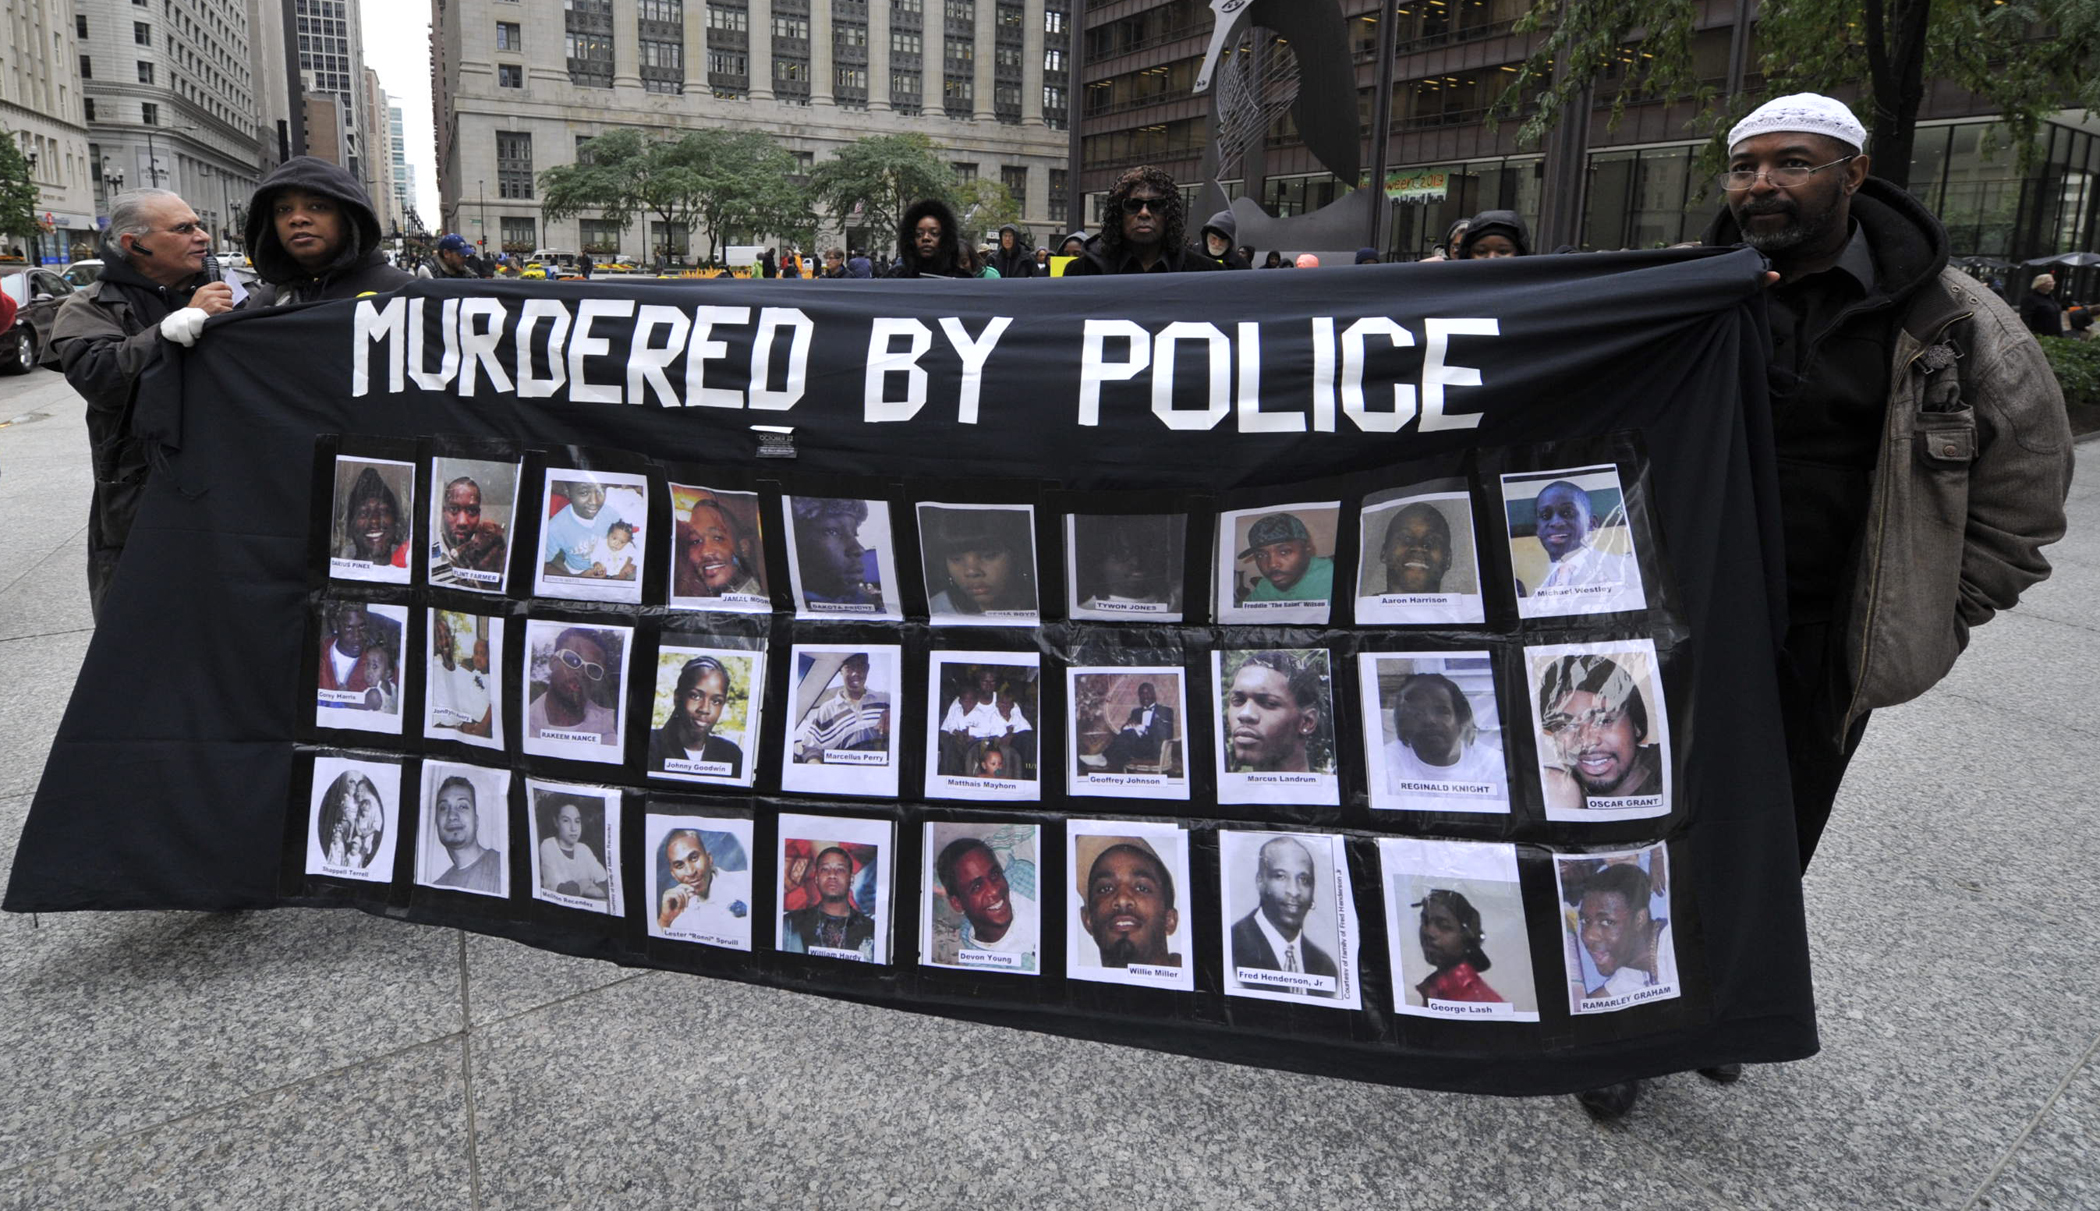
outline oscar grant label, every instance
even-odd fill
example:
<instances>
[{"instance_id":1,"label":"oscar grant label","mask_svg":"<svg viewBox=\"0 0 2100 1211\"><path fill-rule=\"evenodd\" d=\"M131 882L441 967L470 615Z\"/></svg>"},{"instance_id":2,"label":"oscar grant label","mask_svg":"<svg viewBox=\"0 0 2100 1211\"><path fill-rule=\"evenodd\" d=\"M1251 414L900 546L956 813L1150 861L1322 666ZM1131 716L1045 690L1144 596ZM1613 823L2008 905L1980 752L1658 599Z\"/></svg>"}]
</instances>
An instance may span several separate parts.
<instances>
[{"instance_id":1,"label":"oscar grant label","mask_svg":"<svg viewBox=\"0 0 2100 1211\"><path fill-rule=\"evenodd\" d=\"M1333 993L1338 990L1338 980L1334 977L1302 972L1288 972L1263 968L1242 967L1235 967L1235 977L1241 984L1272 988L1293 992L1320 992Z\"/></svg>"},{"instance_id":2,"label":"oscar grant label","mask_svg":"<svg viewBox=\"0 0 2100 1211\"><path fill-rule=\"evenodd\" d=\"M1617 797L1586 795L1584 805L1586 809L1604 811L1644 810L1659 809L1663 806L1664 798L1660 792L1649 794Z\"/></svg>"},{"instance_id":3,"label":"oscar grant label","mask_svg":"<svg viewBox=\"0 0 2100 1211\"><path fill-rule=\"evenodd\" d=\"M1426 1007L1435 1014L1441 1016L1490 1020L1514 1020L1515 1014L1514 1007L1506 1002L1486 1002L1454 1001L1431 998L1427 1000Z\"/></svg>"}]
</instances>

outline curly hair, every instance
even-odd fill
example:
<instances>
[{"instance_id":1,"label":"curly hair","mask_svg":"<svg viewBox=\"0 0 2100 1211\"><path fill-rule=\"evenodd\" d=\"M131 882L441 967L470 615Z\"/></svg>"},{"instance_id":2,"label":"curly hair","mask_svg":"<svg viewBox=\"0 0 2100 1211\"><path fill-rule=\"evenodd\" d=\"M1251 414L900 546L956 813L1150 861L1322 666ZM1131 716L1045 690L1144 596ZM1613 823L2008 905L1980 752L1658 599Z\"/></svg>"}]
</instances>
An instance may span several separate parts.
<instances>
[{"instance_id":1,"label":"curly hair","mask_svg":"<svg viewBox=\"0 0 2100 1211\"><path fill-rule=\"evenodd\" d=\"M1183 246L1186 241L1186 212L1181 192L1173 177L1162 169L1147 165L1126 170L1116 181L1106 196L1100 237L1111 255L1120 255L1124 250L1123 220L1125 200L1141 185L1149 185L1161 194L1162 248L1170 252Z\"/></svg>"}]
</instances>

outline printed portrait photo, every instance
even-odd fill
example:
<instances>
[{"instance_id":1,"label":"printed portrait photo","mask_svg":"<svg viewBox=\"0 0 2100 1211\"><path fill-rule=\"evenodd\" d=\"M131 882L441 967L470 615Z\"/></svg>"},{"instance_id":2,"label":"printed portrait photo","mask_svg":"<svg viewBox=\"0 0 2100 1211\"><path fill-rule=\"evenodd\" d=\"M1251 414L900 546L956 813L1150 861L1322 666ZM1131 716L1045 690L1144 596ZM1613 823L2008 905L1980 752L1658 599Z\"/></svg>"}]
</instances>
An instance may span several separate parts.
<instances>
[{"instance_id":1,"label":"printed portrait photo","mask_svg":"<svg viewBox=\"0 0 2100 1211\"><path fill-rule=\"evenodd\" d=\"M783 755L782 787L785 791L887 797L898 795L894 718L899 701L899 648L894 645L801 644L792 649L792 695L787 723L789 740Z\"/></svg>"},{"instance_id":2,"label":"printed portrait photo","mask_svg":"<svg viewBox=\"0 0 2100 1211\"><path fill-rule=\"evenodd\" d=\"M1645 609L1646 599L1617 467L1606 464L1550 472L1503 475L1502 482L1520 616L1527 618L1609 613Z\"/></svg>"},{"instance_id":3,"label":"printed portrait photo","mask_svg":"<svg viewBox=\"0 0 2100 1211\"><path fill-rule=\"evenodd\" d=\"M1652 639L1529 647L1525 653L1547 819L1572 822L1648 818L1669 813L1671 780L1668 721Z\"/></svg>"},{"instance_id":4,"label":"printed portrait photo","mask_svg":"<svg viewBox=\"0 0 2100 1211\"><path fill-rule=\"evenodd\" d=\"M1334 588L1336 541L1340 518L1340 502L1324 502L1225 512L1220 518L1217 600L1219 622L1230 624L1325 624L1329 619Z\"/></svg>"},{"instance_id":5,"label":"printed portrait photo","mask_svg":"<svg viewBox=\"0 0 2100 1211\"><path fill-rule=\"evenodd\" d=\"M1073 794L1186 800L1190 795L1187 763L1185 683L1183 669L1171 666L1097 667L1072 666L1067 668L1071 789Z\"/></svg>"},{"instance_id":6,"label":"printed portrait photo","mask_svg":"<svg viewBox=\"0 0 2100 1211\"><path fill-rule=\"evenodd\" d=\"M365 882L384 883L392 881L398 835L401 767L396 763L316 755L313 772L305 870L307 874Z\"/></svg>"},{"instance_id":7,"label":"printed portrait photo","mask_svg":"<svg viewBox=\"0 0 2100 1211\"><path fill-rule=\"evenodd\" d=\"M1472 624L1485 620L1469 493L1462 490L1427 492L1403 489L1367 496L1362 513L1361 542L1357 592L1357 622L1377 625Z\"/></svg>"},{"instance_id":8,"label":"printed portrait photo","mask_svg":"<svg viewBox=\"0 0 2100 1211\"><path fill-rule=\"evenodd\" d=\"M421 885L495 897L508 897L510 890L508 855L510 848L509 770L429 760L424 761L415 881Z\"/></svg>"},{"instance_id":9,"label":"printed portrait photo","mask_svg":"<svg viewBox=\"0 0 2100 1211\"><path fill-rule=\"evenodd\" d=\"M925 823L920 962L925 966L1036 975L1041 969L1040 826L1032 823L982 821Z\"/></svg>"},{"instance_id":10,"label":"printed portrait photo","mask_svg":"<svg viewBox=\"0 0 2100 1211\"><path fill-rule=\"evenodd\" d=\"M658 652L646 768L650 775L669 779L743 786L751 785L764 687L763 652L664 645Z\"/></svg>"},{"instance_id":11,"label":"printed portrait photo","mask_svg":"<svg viewBox=\"0 0 2100 1211\"><path fill-rule=\"evenodd\" d=\"M780 913L776 946L781 952L876 964L889 964L890 907L893 830L890 822L782 813L779 818Z\"/></svg>"},{"instance_id":12,"label":"printed portrait photo","mask_svg":"<svg viewBox=\"0 0 2100 1211\"><path fill-rule=\"evenodd\" d=\"M1187 831L1179 825L1123 821L1073 819L1067 823L1067 868L1071 873L1067 918L1067 977L1074 979L1188 991L1194 988L1194 962L1190 950L1194 915L1184 899L1190 887Z\"/></svg>"},{"instance_id":13,"label":"printed portrait photo","mask_svg":"<svg viewBox=\"0 0 2100 1211\"><path fill-rule=\"evenodd\" d=\"M1065 518L1068 608L1073 619L1109 621L1179 622L1183 616L1186 515L1070 515Z\"/></svg>"},{"instance_id":14,"label":"printed portrait photo","mask_svg":"<svg viewBox=\"0 0 2100 1211\"><path fill-rule=\"evenodd\" d=\"M1214 699L1213 720L1220 763L1218 797L1221 803L1339 804L1337 757L1330 655L1324 648L1212 652Z\"/></svg>"},{"instance_id":15,"label":"printed portrait photo","mask_svg":"<svg viewBox=\"0 0 2100 1211\"><path fill-rule=\"evenodd\" d=\"M632 628L573 624L549 620L532 620L527 623L525 752L540 755L618 764L622 758L624 739L624 693L627 656L632 643Z\"/></svg>"},{"instance_id":16,"label":"printed portrait photo","mask_svg":"<svg viewBox=\"0 0 2100 1211\"><path fill-rule=\"evenodd\" d=\"M430 585L501 594L507 578L509 547L520 468L517 463L436 456L432 463L429 574Z\"/></svg>"},{"instance_id":17,"label":"printed portrait photo","mask_svg":"<svg viewBox=\"0 0 2100 1211\"><path fill-rule=\"evenodd\" d=\"M1667 849L1660 843L1637 850L1556 856L1555 863L1562 919L1570 1009L1575 1015L1613 1012L1650 1001L1670 999L1680 996L1674 934L1670 927L1670 889Z\"/></svg>"},{"instance_id":18,"label":"printed portrait photo","mask_svg":"<svg viewBox=\"0 0 2100 1211\"><path fill-rule=\"evenodd\" d=\"M1510 810L1505 755L1491 660L1486 651L1429 653L1359 653L1360 696L1372 808L1398 810L1506 813Z\"/></svg>"},{"instance_id":19,"label":"printed portrait photo","mask_svg":"<svg viewBox=\"0 0 2100 1211\"><path fill-rule=\"evenodd\" d=\"M934 624L1030 625L1039 620L1032 505L963 505L924 503L917 506L930 619Z\"/></svg>"},{"instance_id":20,"label":"printed portrait photo","mask_svg":"<svg viewBox=\"0 0 2100 1211\"><path fill-rule=\"evenodd\" d=\"M896 574L888 503L881 501L801 496L783 498L792 589L798 618L837 618L902 619L895 592Z\"/></svg>"},{"instance_id":21,"label":"printed portrait photo","mask_svg":"<svg viewBox=\"0 0 2100 1211\"><path fill-rule=\"evenodd\" d=\"M527 777L525 784L526 818L532 822L532 899L620 916L620 792L605 786L571 786Z\"/></svg>"},{"instance_id":22,"label":"printed portrait photo","mask_svg":"<svg viewBox=\"0 0 2100 1211\"><path fill-rule=\"evenodd\" d=\"M316 726L399 735L403 729L400 716L408 607L350 601L328 601L320 605L316 709Z\"/></svg>"},{"instance_id":23,"label":"printed portrait photo","mask_svg":"<svg viewBox=\"0 0 2100 1211\"><path fill-rule=\"evenodd\" d=\"M750 819L649 813L645 818L645 843L651 856L650 937L747 952L752 949L753 899L753 825Z\"/></svg>"},{"instance_id":24,"label":"printed portrait photo","mask_svg":"<svg viewBox=\"0 0 2100 1211\"><path fill-rule=\"evenodd\" d=\"M1401 1013L1426 1017L1489 1021L1538 1021L1538 1006L1514 845L1381 837L1379 845L1395 1006Z\"/></svg>"},{"instance_id":25,"label":"printed portrait photo","mask_svg":"<svg viewBox=\"0 0 2100 1211\"><path fill-rule=\"evenodd\" d=\"M340 456L336 460L330 536L330 575L337 579L400 584L410 582L409 550L414 504L415 465L409 462Z\"/></svg>"},{"instance_id":26,"label":"printed portrait photo","mask_svg":"<svg viewBox=\"0 0 2100 1211\"><path fill-rule=\"evenodd\" d=\"M760 520L760 501L756 494L673 484L669 485L674 529L670 552L670 607L685 609L754 612L771 610Z\"/></svg>"},{"instance_id":27,"label":"printed portrait photo","mask_svg":"<svg viewBox=\"0 0 2100 1211\"><path fill-rule=\"evenodd\" d=\"M1333 835L1221 830L1218 836L1222 919L1230 922L1224 940L1225 991L1230 995L1355 1010L1361 1007L1361 991L1355 974L1359 933L1344 839Z\"/></svg>"},{"instance_id":28,"label":"printed portrait photo","mask_svg":"<svg viewBox=\"0 0 2100 1211\"><path fill-rule=\"evenodd\" d=\"M534 593L548 597L632 603L641 602L643 557L648 517L646 476L565 468L549 468L546 473L541 544Z\"/></svg>"},{"instance_id":29,"label":"printed portrait photo","mask_svg":"<svg viewBox=\"0 0 2100 1211\"><path fill-rule=\"evenodd\" d=\"M503 618L434 609L428 611L425 711L424 736L430 739L443 739L500 750L505 742L502 724L502 639L505 623Z\"/></svg>"},{"instance_id":30,"label":"printed portrait photo","mask_svg":"<svg viewBox=\"0 0 2100 1211\"><path fill-rule=\"evenodd\" d=\"M1036 721L1039 696L1039 655L1035 652L935 651L931 652L926 794L930 797L1035 801L1040 797Z\"/></svg>"}]
</instances>

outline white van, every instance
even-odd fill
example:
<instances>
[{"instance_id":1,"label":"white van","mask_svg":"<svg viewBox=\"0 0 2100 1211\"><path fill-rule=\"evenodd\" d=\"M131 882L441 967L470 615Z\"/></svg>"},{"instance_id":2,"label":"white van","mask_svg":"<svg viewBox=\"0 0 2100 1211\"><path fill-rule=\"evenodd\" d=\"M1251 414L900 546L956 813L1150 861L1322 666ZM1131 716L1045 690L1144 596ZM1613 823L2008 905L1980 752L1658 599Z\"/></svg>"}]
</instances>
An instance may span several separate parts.
<instances>
[{"instance_id":1,"label":"white van","mask_svg":"<svg viewBox=\"0 0 2100 1211\"><path fill-rule=\"evenodd\" d=\"M581 272L578 255L573 251L557 249L541 249L533 252L528 263L544 266L550 276L580 276Z\"/></svg>"}]
</instances>

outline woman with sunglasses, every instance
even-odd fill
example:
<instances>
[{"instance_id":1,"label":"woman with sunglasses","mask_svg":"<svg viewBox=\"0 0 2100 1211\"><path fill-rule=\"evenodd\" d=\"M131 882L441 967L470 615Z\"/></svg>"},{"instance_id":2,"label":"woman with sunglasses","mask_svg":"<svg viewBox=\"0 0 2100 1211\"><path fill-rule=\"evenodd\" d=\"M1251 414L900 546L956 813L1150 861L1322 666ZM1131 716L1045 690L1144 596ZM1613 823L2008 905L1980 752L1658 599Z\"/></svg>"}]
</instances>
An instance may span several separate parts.
<instances>
[{"instance_id":1,"label":"woman with sunglasses","mask_svg":"<svg viewBox=\"0 0 2100 1211\"><path fill-rule=\"evenodd\" d=\"M1188 243L1185 211L1179 186L1169 174L1155 167L1142 166L1123 172L1107 195L1101 232L1086 242L1083 253L1066 268L1064 277L1139 273L1217 271L1224 267Z\"/></svg>"}]
</instances>

